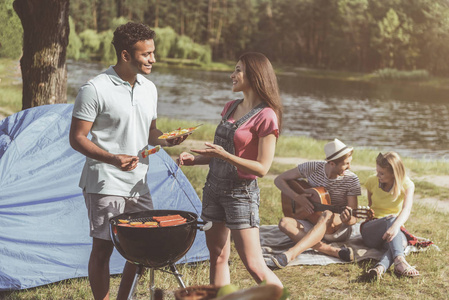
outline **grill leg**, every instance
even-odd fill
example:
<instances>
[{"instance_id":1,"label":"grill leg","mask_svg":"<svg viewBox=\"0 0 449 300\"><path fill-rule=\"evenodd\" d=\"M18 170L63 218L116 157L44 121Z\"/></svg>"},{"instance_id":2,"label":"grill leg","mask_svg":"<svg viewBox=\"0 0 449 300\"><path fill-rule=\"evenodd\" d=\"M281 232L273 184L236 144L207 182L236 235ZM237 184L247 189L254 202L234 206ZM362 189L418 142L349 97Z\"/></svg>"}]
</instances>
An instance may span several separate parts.
<instances>
[{"instance_id":1,"label":"grill leg","mask_svg":"<svg viewBox=\"0 0 449 300\"><path fill-rule=\"evenodd\" d=\"M181 277L183 276L178 272L178 271L175 265L173 264L169 265L170 269L175 276L179 284L182 288L186 288L186 287Z\"/></svg>"},{"instance_id":2,"label":"grill leg","mask_svg":"<svg viewBox=\"0 0 449 300\"><path fill-rule=\"evenodd\" d=\"M154 269L152 268L150 268L150 300L153 300L155 296L155 292L154 279Z\"/></svg>"},{"instance_id":3,"label":"grill leg","mask_svg":"<svg viewBox=\"0 0 449 300\"><path fill-rule=\"evenodd\" d=\"M144 267L138 264L136 272L131 288L128 296L128 300L132 300L133 298L134 291L136 287L138 280L140 277L144 269Z\"/></svg>"}]
</instances>

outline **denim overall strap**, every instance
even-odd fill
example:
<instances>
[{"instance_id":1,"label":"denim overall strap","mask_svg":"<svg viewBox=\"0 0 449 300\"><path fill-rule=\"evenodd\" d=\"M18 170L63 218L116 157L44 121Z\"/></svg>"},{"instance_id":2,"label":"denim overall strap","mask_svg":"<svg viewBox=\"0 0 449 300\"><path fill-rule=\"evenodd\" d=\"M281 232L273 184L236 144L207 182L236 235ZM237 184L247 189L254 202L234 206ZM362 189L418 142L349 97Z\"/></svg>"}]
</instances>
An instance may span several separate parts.
<instances>
[{"instance_id":1,"label":"denim overall strap","mask_svg":"<svg viewBox=\"0 0 449 300\"><path fill-rule=\"evenodd\" d=\"M239 99L235 101L234 102L231 106L230 106L228 110L224 115L221 122L224 122L228 120L230 116L235 110L239 104L243 102L243 99Z\"/></svg>"},{"instance_id":2,"label":"denim overall strap","mask_svg":"<svg viewBox=\"0 0 449 300\"><path fill-rule=\"evenodd\" d=\"M240 119L233 123L231 123L227 120L237 107L243 100L236 100L223 117L215 132L214 144L222 146L224 150L232 154L235 154L234 141L234 137L236 130L253 116L260 112L267 105L263 102L257 106ZM238 177L237 168L231 164L219 158L212 158L209 166L210 168L207 180L214 182L215 185L230 188L238 184L243 180Z\"/></svg>"}]
</instances>

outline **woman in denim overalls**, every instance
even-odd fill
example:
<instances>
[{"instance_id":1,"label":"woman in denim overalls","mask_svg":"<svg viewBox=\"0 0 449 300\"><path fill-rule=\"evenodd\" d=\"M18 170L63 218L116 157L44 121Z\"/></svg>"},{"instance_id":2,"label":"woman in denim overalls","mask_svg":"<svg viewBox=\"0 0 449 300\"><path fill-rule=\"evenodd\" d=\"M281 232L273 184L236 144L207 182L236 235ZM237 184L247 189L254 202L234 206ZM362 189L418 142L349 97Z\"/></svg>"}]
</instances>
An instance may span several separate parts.
<instances>
[{"instance_id":1,"label":"woman in denim overalls","mask_svg":"<svg viewBox=\"0 0 449 300\"><path fill-rule=\"evenodd\" d=\"M243 92L245 99L228 102L222 114L222 119L215 132L214 144L206 143L207 148L203 150L190 150L200 155L183 152L179 158L179 165L190 165L209 164L209 171L203 193L203 202L202 219L213 222L212 228L206 232L206 240L210 255L210 283L221 286L231 283L228 261L230 255L231 233L237 250L245 266L257 283L264 281L282 287L280 280L265 264L262 254L259 237L259 189L256 178L266 175L273 160L276 142L279 132L282 108L276 77L270 62L262 53L248 53L241 56L231 76L234 92Z\"/></svg>"}]
</instances>

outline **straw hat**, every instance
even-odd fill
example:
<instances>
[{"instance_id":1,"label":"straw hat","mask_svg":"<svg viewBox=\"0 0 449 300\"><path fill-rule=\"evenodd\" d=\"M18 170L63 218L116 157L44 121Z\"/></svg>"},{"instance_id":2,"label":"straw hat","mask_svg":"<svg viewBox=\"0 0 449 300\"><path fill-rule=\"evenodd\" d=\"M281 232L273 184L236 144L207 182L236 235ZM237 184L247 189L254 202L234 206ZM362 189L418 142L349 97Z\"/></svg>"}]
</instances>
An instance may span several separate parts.
<instances>
[{"instance_id":1,"label":"straw hat","mask_svg":"<svg viewBox=\"0 0 449 300\"><path fill-rule=\"evenodd\" d=\"M351 147L347 147L344 143L337 139L334 139L334 141L328 143L324 146L324 150L326 155L326 161L331 161L339 158L352 151L354 149Z\"/></svg>"}]
</instances>

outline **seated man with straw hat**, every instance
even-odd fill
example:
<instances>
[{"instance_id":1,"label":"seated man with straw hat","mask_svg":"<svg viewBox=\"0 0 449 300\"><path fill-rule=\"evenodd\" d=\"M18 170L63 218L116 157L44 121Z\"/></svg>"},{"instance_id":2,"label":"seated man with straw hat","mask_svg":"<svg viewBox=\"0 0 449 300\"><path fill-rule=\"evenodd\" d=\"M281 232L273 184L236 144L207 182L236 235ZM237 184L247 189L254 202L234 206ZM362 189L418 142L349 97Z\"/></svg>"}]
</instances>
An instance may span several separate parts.
<instances>
[{"instance_id":1,"label":"seated man with straw hat","mask_svg":"<svg viewBox=\"0 0 449 300\"><path fill-rule=\"evenodd\" d=\"M354 260L353 250L348 247L336 248L322 241L331 242L342 242L349 238L352 232L351 226L357 222L357 218L351 215L352 209L357 208L357 198L361 193L360 182L356 174L349 170L352 159L353 148L347 146L337 138L323 146L326 157L325 161L311 161L300 164L296 167L281 174L274 181L276 186L281 190L281 194L284 216L279 223L280 230L290 237L296 243L293 247L282 253L273 255L271 259L277 267L282 268L286 266L301 253L310 248L320 252L349 262ZM299 184L301 179L307 180L308 188L324 187L330 197L332 205L346 207L340 214L325 210L317 215L315 207L309 198L313 195L303 188L303 184Z\"/></svg>"}]
</instances>

